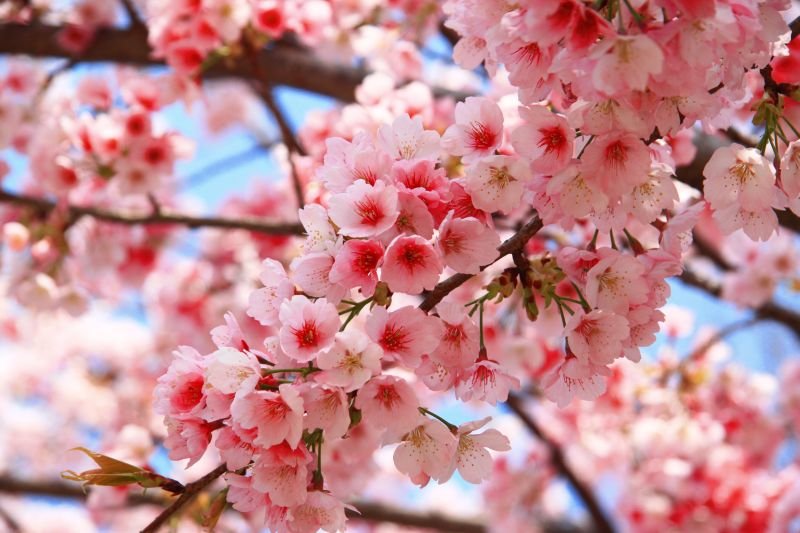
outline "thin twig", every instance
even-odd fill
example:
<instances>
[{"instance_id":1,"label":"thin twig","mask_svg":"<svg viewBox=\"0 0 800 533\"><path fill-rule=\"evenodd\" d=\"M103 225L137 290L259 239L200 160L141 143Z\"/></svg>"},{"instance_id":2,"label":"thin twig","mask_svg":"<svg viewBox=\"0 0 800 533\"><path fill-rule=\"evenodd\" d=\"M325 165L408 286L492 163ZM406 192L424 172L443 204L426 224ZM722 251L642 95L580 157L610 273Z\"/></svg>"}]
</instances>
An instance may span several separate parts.
<instances>
[{"instance_id":1,"label":"thin twig","mask_svg":"<svg viewBox=\"0 0 800 533\"><path fill-rule=\"evenodd\" d=\"M10 533L22 533L22 529L20 525L16 520L4 507L0 506L0 520L5 523Z\"/></svg>"},{"instance_id":2,"label":"thin twig","mask_svg":"<svg viewBox=\"0 0 800 533\"><path fill-rule=\"evenodd\" d=\"M544 226L538 215L535 215L513 235L505 241L498 247L499 255L495 260L481 267L482 270L493 264L502 258L516 251L524 249L525 244ZM431 310L445 297L451 292L474 276L469 274L458 273L439 283L430 291L425 296L419 307L422 310L427 312Z\"/></svg>"},{"instance_id":3,"label":"thin twig","mask_svg":"<svg viewBox=\"0 0 800 533\"><path fill-rule=\"evenodd\" d=\"M262 234L275 235L301 235L304 231L302 226L297 223L270 223L254 218L232 218L192 216L177 213L161 208L159 213L153 212L146 214L132 214L108 210L101 208L70 205L66 209L68 216L68 226L84 216L88 216L108 222L125 225L149 225L153 224L180 225L193 229L205 228L240 229ZM36 210L47 215L57 207L55 203L46 199L0 190L0 203L11 204Z\"/></svg>"},{"instance_id":4,"label":"thin twig","mask_svg":"<svg viewBox=\"0 0 800 533\"><path fill-rule=\"evenodd\" d=\"M800 315L792 310L772 302L768 302L753 310L754 316L760 319L781 323L785 325L800 338ZM702 290L711 296L719 299L721 298L722 290L720 286L708 280L704 279L688 268L685 268L679 279L685 284Z\"/></svg>"},{"instance_id":5,"label":"thin twig","mask_svg":"<svg viewBox=\"0 0 800 533\"><path fill-rule=\"evenodd\" d=\"M680 361L677 371L682 371L691 363L699 359L714 346L730 335L740 330L745 329L757 323L761 320L759 317L752 317L740 321L734 322L717 331L710 337L702 343Z\"/></svg>"},{"instance_id":6,"label":"thin twig","mask_svg":"<svg viewBox=\"0 0 800 533\"><path fill-rule=\"evenodd\" d=\"M613 533L615 530L592 491L580 480L567 462L559 445L543 432L535 420L524 408L522 400L518 395L510 394L506 404L518 417L527 428L548 448L551 462L559 474L566 479L578 496L593 520L596 533Z\"/></svg>"},{"instance_id":7,"label":"thin twig","mask_svg":"<svg viewBox=\"0 0 800 533\"><path fill-rule=\"evenodd\" d=\"M186 485L183 493L167 508L161 513L147 526L140 533L155 533L164 525L186 505L192 501L195 497L218 478L227 472L227 466L224 462L216 468L199 479Z\"/></svg>"},{"instance_id":8,"label":"thin twig","mask_svg":"<svg viewBox=\"0 0 800 533\"><path fill-rule=\"evenodd\" d=\"M133 4L132 0L120 0L123 7L129 19L129 23L131 28L137 28L146 29L146 26L139 13L135 6Z\"/></svg>"},{"instance_id":9,"label":"thin twig","mask_svg":"<svg viewBox=\"0 0 800 533\"><path fill-rule=\"evenodd\" d=\"M258 59L258 52L246 38L242 40L251 59L252 73L255 80L255 90L269 110L279 129L282 140L289 152L287 160L290 166L293 185L299 208L303 208L305 204L303 187L293 157L296 154L303 156L308 154L297 139L288 121L284 112L274 97L272 85L264 69Z\"/></svg>"}]
</instances>

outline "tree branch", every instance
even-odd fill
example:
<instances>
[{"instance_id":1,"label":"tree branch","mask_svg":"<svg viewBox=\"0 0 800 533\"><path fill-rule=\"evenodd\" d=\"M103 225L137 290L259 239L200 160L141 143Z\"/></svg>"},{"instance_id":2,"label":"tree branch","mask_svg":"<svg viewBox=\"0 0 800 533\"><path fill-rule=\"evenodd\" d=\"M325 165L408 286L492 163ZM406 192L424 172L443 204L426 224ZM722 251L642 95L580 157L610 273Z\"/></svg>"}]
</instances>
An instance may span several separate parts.
<instances>
[{"instance_id":1,"label":"tree branch","mask_svg":"<svg viewBox=\"0 0 800 533\"><path fill-rule=\"evenodd\" d=\"M142 29L146 29L146 26L135 6L133 4L132 0L120 0L123 7L129 19L130 27L137 27Z\"/></svg>"},{"instance_id":2,"label":"tree branch","mask_svg":"<svg viewBox=\"0 0 800 533\"><path fill-rule=\"evenodd\" d=\"M357 501L352 504L359 510L355 512L347 510L347 514L352 520L376 523L381 522L393 523L404 526L438 530L447 532L484 533L487 527L478 522L453 518L436 513L419 514L371 502ZM79 487L56 481L29 481L0 475L0 493L11 494L23 496L27 495L48 496L52 497L85 500L89 495ZM163 505L166 499L150 494L142 494L130 493L128 497L128 503L135 504ZM580 530L567 524L555 524L546 528L547 531L578 533Z\"/></svg>"},{"instance_id":3,"label":"tree branch","mask_svg":"<svg viewBox=\"0 0 800 533\"><path fill-rule=\"evenodd\" d=\"M155 533L186 505L192 501L195 497L218 478L227 472L227 466L224 462L216 468L199 479L186 485L183 493L167 508L161 513L147 526L140 533Z\"/></svg>"},{"instance_id":4,"label":"tree branch","mask_svg":"<svg viewBox=\"0 0 800 533\"><path fill-rule=\"evenodd\" d=\"M526 427L548 448L551 462L559 474L567 480L582 502L593 520L596 533L613 533L615 530L590 488L580 480L567 462L559 445L547 436L539 426L535 419L524 409L523 400L515 394L510 394L506 404L519 418Z\"/></svg>"},{"instance_id":5,"label":"tree branch","mask_svg":"<svg viewBox=\"0 0 800 533\"><path fill-rule=\"evenodd\" d=\"M498 247L499 255L495 260L480 268L482 270L493 264L502 258L516 251L524 249L525 244L544 226L538 215L534 215L528 222L513 235L505 241ZM434 308L444 297L470 279L474 275L468 274L458 273L439 283L430 291L425 296L419 307L423 311L428 312Z\"/></svg>"},{"instance_id":6,"label":"tree branch","mask_svg":"<svg viewBox=\"0 0 800 533\"><path fill-rule=\"evenodd\" d=\"M789 328L800 338L800 314L773 302L769 302L751 311L757 318L781 323L785 325ZM700 289L716 298L721 298L721 287L708 280L703 279L695 273L688 269L684 269L683 273L678 278L685 284Z\"/></svg>"},{"instance_id":7,"label":"tree branch","mask_svg":"<svg viewBox=\"0 0 800 533\"><path fill-rule=\"evenodd\" d=\"M108 222L125 225L155 225L160 224L185 226L192 229L205 228L241 229L261 234L276 235L300 235L305 231L299 223L269 223L253 218L232 218L192 216L172 212L163 208L146 215L118 212L100 208L71 205L67 207L70 222L74 222L85 215ZM55 203L46 199L0 190L0 203L10 204L33 209L46 214L60 207Z\"/></svg>"}]
</instances>

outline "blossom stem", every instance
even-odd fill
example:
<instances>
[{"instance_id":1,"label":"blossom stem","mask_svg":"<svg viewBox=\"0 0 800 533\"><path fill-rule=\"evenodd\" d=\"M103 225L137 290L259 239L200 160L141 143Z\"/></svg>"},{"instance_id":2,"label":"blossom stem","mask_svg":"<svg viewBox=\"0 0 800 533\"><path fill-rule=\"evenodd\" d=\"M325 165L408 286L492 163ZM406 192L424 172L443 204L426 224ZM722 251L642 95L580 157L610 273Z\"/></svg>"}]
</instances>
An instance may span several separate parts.
<instances>
[{"instance_id":1,"label":"blossom stem","mask_svg":"<svg viewBox=\"0 0 800 533\"><path fill-rule=\"evenodd\" d=\"M374 297L370 297L360 302L355 303L349 308L338 313L341 315L348 313L350 314L345 321L341 326L339 331L344 331L347 326L361 311L368 304L373 301Z\"/></svg>"},{"instance_id":2,"label":"blossom stem","mask_svg":"<svg viewBox=\"0 0 800 533\"><path fill-rule=\"evenodd\" d=\"M430 416L440 421L452 431L457 431L458 427L448 421L442 417L424 407L420 407L419 410L422 414Z\"/></svg>"},{"instance_id":3,"label":"blossom stem","mask_svg":"<svg viewBox=\"0 0 800 533\"><path fill-rule=\"evenodd\" d=\"M800 138L800 132L785 115L780 116L798 138Z\"/></svg>"},{"instance_id":4,"label":"blossom stem","mask_svg":"<svg viewBox=\"0 0 800 533\"><path fill-rule=\"evenodd\" d=\"M641 14L637 12L633 6L631 5L629 0L623 0L626 6L630 12L637 24L641 26L644 24L644 19Z\"/></svg>"},{"instance_id":5,"label":"blossom stem","mask_svg":"<svg viewBox=\"0 0 800 533\"><path fill-rule=\"evenodd\" d=\"M315 372L320 371L320 369L315 367L300 367L298 368L288 368L270 369L266 369L262 370L262 375L267 375L283 373L300 373L304 377L309 374Z\"/></svg>"}]
</instances>

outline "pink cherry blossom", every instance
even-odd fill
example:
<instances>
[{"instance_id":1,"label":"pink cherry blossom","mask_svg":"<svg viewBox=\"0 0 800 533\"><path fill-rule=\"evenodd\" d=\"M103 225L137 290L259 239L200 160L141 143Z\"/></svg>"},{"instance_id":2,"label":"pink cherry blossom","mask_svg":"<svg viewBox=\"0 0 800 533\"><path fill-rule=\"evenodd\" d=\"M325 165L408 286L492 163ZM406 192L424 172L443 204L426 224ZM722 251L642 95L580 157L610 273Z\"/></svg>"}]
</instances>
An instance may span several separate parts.
<instances>
[{"instance_id":1,"label":"pink cherry blossom","mask_svg":"<svg viewBox=\"0 0 800 533\"><path fill-rule=\"evenodd\" d=\"M307 496L307 487L310 480L309 466L313 458L303 445L293 448L284 442L260 452L253 468L252 485L254 489L267 494L274 505L289 507L298 505L303 503Z\"/></svg>"},{"instance_id":2,"label":"pink cherry blossom","mask_svg":"<svg viewBox=\"0 0 800 533\"><path fill-rule=\"evenodd\" d=\"M175 354L175 358L172 362L167 372L159 378L159 383L154 392L156 400L155 407L160 414L172 416L198 415L204 406L204 395L203 390L205 382L204 376L205 364L201 355L191 347L181 347Z\"/></svg>"},{"instance_id":3,"label":"pink cherry blossom","mask_svg":"<svg viewBox=\"0 0 800 533\"><path fill-rule=\"evenodd\" d=\"M399 437L412 430L419 420L419 402L412 388L405 380L394 376L382 375L373 378L364 385L358 392L355 403L355 407L361 410L364 422L368 424L387 429L390 437Z\"/></svg>"},{"instance_id":4,"label":"pink cherry blossom","mask_svg":"<svg viewBox=\"0 0 800 533\"><path fill-rule=\"evenodd\" d=\"M457 431L458 442L454 459L450 466L448 477L457 469L462 478L466 481L477 484L491 476L493 461L487 449L499 451L507 451L511 449L509 439L496 429L488 429L478 434L474 433L492 419L488 417L483 419L460 425Z\"/></svg>"},{"instance_id":5,"label":"pink cherry blossom","mask_svg":"<svg viewBox=\"0 0 800 533\"><path fill-rule=\"evenodd\" d=\"M381 280L386 282L392 291L413 294L418 294L425 290L432 290L439 280L443 267L440 257L431 244L419 236L401 236L395 238L387 248L381 273Z\"/></svg>"},{"instance_id":6,"label":"pink cherry blossom","mask_svg":"<svg viewBox=\"0 0 800 533\"><path fill-rule=\"evenodd\" d=\"M373 376L380 372L381 366L382 349L363 333L353 330L336 333L333 347L317 356L317 364L323 371L316 376L317 381L343 388L348 393L359 389Z\"/></svg>"},{"instance_id":7,"label":"pink cherry blossom","mask_svg":"<svg viewBox=\"0 0 800 533\"><path fill-rule=\"evenodd\" d=\"M645 266L634 257L609 249L601 249L600 254L600 259L587 273L586 289L585 296L590 305L622 314L626 313L629 306L644 303L647 299L647 283L644 277Z\"/></svg>"},{"instance_id":8,"label":"pink cherry blossom","mask_svg":"<svg viewBox=\"0 0 800 533\"><path fill-rule=\"evenodd\" d=\"M524 122L513 131L511 138L512 143L517 153L531 160L531 167L534 172L550 175L556 174L565 168L573 156L574 132L569 126L566 119L549 111L543 106L520 107L520 116Z\"/></svg>"},{"instance_id":9,"label":"pink cherry blossom","mask_svg":"<svg viewBox=\"0 0 800 533\"><path fill-rule=\"evenodd\" d=\"M425 130L420 116L416 116L412 119L407 115L401 115L394 120L391 126L383 125L379 130L378 134L381 145L394 159L405 159L409 160L420 159L437 159L440 149L440 135L434 131Z\"/></svg>"},{"instance_id":10,"label":"pink cherry blossom","mask_svg":"<svg viewBox=\"0 0 800 533\"><path fill-rule=\"evenodd\" d=\"M651 77L662 72L664 60L664 54L658 45L650 38L644 35L635 35L631 36L619 35L612 39L608 39L598 46L592 52L592 56L598 59L597 63L592 74L592 81L597 89L611 96L619 94L625 90L645 91Z\"/></svg>"},{"instance_id":11,"label":"pink cherry blossom","mask_svg":"<svg viewBox=\"0 0 800 533\"><path fill-rule=\"evenodd\" d=\"M295 296L281 304L279 317L281 324L279 335L281 348L288 356L297 361L303 363L313 360L320 352L325 350L333 344L335 335L339 328L340 322L336 308L323 298L312 301L303 296Z\"/></svg>"},{"instance_id":12,"label":"pink cherry blossom","mask_svg":"<svg viewBox=\"0 0 800 533\"><path fill-rule=\"evenodd\" d=\"M373 309L366 321L365 330L371 339L382 347L385 358L391 358L400 362L406 367L415 368L420 365L420 359L423 354L432 352L438 344L438 340L442 337L444 329L441 319L435 316L430 316L415 307L405 306L389 313L384 307L377 307Z\"/></svg>"},{"instance_id":13,"label":"pink cherry blossom","mask_svg":"<svg viewBox=\"0 0 800 533\"><path fill-rule=\"evenodd\" d=\"M457 103L455 109L455 124L449 127L442 138L442 147L453 155L461 156L465 163L472 163L484 157L492 155L501 144L503 139L503 116L499 106L490 99L483 97L469 97L463 102Z\"/></svg>"},{"instance_id":14,"label":"pink cherry blossom","mask_svg":"<svg viewBox=\"0 0 800 533\"><path fill-rule=\"evenodd\" d=\"M424 419L420 416L419 425L406 434L394 453L394 462L398 470L402 473L408 475L412 482L420 486L425 486L431 478L441 482L448 476L449 465L453 462L456 451L456 439L447 427L437 420Z\"/></svg>"},{"instance_id":15,"label":"pink cherry blossom","mask_svg":"<svg viewBox=\"0 0 800 533\"><path fill-rule=\"evenodd\" d=\"M457 272L472 274L477 274L482 266L493 262L499 254L497 248L500 244L500 238L497 232L473 218L453 218L452 210L441 224L436 245L446 265Z\"/></svg>"},{"instance_id":16,"label":"pink cherry blossom","mask_svg":"<svg viewBox=\"0 0 800 533\"><path fill-rule=\"evenodd\" d=\"M348 187L344 193L333 195L329 201L329 215L332 221L339 227L342 234L352 237L369 237L378 235L393 226L397 218L397 190L394 186L386 185L382 180L370 185L360 180Z\"/></svg>"},{"instance_id":17,"label":"pink cherry blossom","mask_svg":"<svg viewBox=\"0 0 800 533\"><path fill-rule=\"evenodd\" d=\"M330 282L340 285L346 288L353 288L358 287L363 295L368 297L373 294L378 280L378 268L381 264L384 252L384 247L379 241L351 239L345 242L341 249L336 254L335 259L330 271Z\"/></svg>"},{"instance_id":18,"label":"pink cherry blossom","mask_svg":"<svg viewBox=\"0 0 800 533\"><path fill-rule=\"evenodd\" d=\"M260 279L264 287L252 292L249 299L248 315L254 318L264 325L277 325L279 312L282 302L292 297L295 288L286 274L284 267L277 261L266 258L262 264Z\"/></svg>"},{"instance_id":19,"label":"pink cherry blossom","mask_svg":"<svg viewBox=\"0 0 800 533\"><path fill-rule=\"evenodd\" d=\"M596 400L606 389L606 377L612 373L606 367L593 365L589 363L581 363L576 357L567 357L563 363L549 373L544 379L542 383L546 397L555 402L560 407L566 407L576 396L583 400Z\"/></svg>"},{"instance_id":20,"label":"pink cherry blossom","mask_svg":"<svg viewBox=\"0 0 800 533\"><path fill-rule=\"evenodd\" d=\"M585 177L595 182L607 196L614 197L630 193L636 186L646 182L649 174L651 161L649 150L639 138L632 134L624 133L618 133L598 137L588 145L582 158Z\"/></svg>"},{"instance_id":21,"label":"pink cherry blossom","mask_svg":"<svg viewBox=\"0 0 800 533\"><path fill-rule=\"evenodd\" d=\"M467 169L467 177L464 185L476 208L489 212L499 211L503 213L508 213L515 208L520 205L525 184L532 175L523 160L514 157L497 155L484 158Z\"/></svg>"},{"instance_id":22,"label":"pink cherry blossom","mask_svg":"<svg viewBox=\"0 0 800 533\"><path fill-rule=\"evenodd\" d=\"M444 330L439 344L431 354L431 358L447 367L465 368L471 366L478 357L479 343L479 328L468 314L466 308L453 303L443 302L436 307L444 326Z\"/></svg>"},{"instance_id":23,"label":"pink cherry blossom","mask_svg":"<svg viewBox=\"0 0 800 533\"><path fill-rule=\"evenodd\" d=\"M181 419L166 417L164 423L167 429L167 436L163 442L168 451L168 457L172 460L190 459L187 466L195 464L202 458L211 440L212 426L206 422L190 419Z\"/></svg>"},{"instance_id":24,"label":"pink cherry blossom","mask_svg":"<svg viewBox=\"0 0 800 533\"><path fill-rule=\"evenodd\" d=\"M214 389L222 394L235 394L240 392L253 390L261 377L261 367L255 355L232 348L221 348L207 357L211 360L206 364L205 377L205 387Z\"/></svg>"},{"instance_id":25,"label":"pink cherry blossom","mask_svg":"<svg viewBox=\"0 0 800 533\"><path fill-rule=\"evenodd\" d=\"M481 400L493 405L506 401L510 390L518 389L521 385L519 379L513 376L497 362L489 360L480 360L462 372L456 384L456 396L463 401L476 400Z\"/></svg>"},{"instance_id":26,"label":"pink cherry blossom","mask_svg":"<svg viewBox=\"0 0 800 533\"><path fill-rule=\"evenodd\" d=\"M703 170L705 198L716 211L736 204L747 210L754 211L769 207L774 200L774 190L775 175L772 166L767 159L756 150L733 143L729 146L718 148L711 157Z\"/></svg>"},{"instance_id":27,"label":"pink cherry blossom","mask_svg":"<svg viewBox=\"0 0 800 533\"><path fill-rule=\"evenodd\" d=\"M261 390L254 391L235 399L231 407L231 413L234 419L243 429L257 428L258 433L253 442L259 446L266 447L272 446L285 440L291 447L296 447L300 441L303 427L303 400L293 386L289 384L281 384L277 392Z\"/></svg>"},{"instance_id":28,"label":"pink cherry blossom","mask_svg":"<svg viewBox=\"0 0 800 533\"><path fill-rule=\"evenodd\" d=\"M330 441L343 436L347 431L350 425L349 399L342 388L326 385L310 384L301 391L307 413L304 422L304 428L312 430L318 428L323 429L325 438Z\"/></svg>"},{"instance_id":29,"label":"pink cherry blossom","mask_svg":"<svg viewBox=\"0 0 800 533\"><path fill-rule=\"evenodd\" d=\"M616 358L622 355L623 343L629 336L629 326L626 318L607 310L596 309L588 313L577 312L568 319L565 331L570 349L581 362L586 363L590 362L596 365L605 365L610 363Z\"/></svg>"}]
</instances>

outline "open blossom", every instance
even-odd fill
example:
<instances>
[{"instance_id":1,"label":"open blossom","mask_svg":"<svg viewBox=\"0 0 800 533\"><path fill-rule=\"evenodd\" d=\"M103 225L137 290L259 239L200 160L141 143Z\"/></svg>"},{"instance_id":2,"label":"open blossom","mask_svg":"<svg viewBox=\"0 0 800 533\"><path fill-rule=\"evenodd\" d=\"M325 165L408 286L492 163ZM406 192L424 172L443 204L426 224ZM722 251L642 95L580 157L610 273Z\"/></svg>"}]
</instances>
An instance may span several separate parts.
<instances>
[{"instance_id":1,"label":"open blossom","mask_svg":"<svg viewBox=\"0 0 800 533\"><path fill-rule=\"evenodd\" d=\"M397 360L407 367L412 368L419 366L422 354L431 352L436 348L444 330L442 321L439 317L428 315L416 307L406 306L391 312L382 307L374 308L367 319L365 326L365 330L371 339L383 349L384 357Z\"/></svg>"},{"instance_id":2,"label":"open blossom","mask_svg":"<svg viewBox=\"0 0 800 533\"><path fill-rule=\"evenodd\" d=\"M377 181L373 186L360 179L348 187L344 193L334 195L330 198L328 211L331 219L340 229L341 234L351 237L369 237L381 234L394 224L398 214L397 209L397 188L382 181Z\"/></svg>"},{"instance_id":3,"label":"open blossom","mask_svg":"<svg viewBox=\"0 0 800 533\"><path fill-rule=\"evenodd\" d=\"M290 265L291 279L306 295L317 298L324 297L331 303L337 303L347 294L347 288L329 279L334 266L334 258L331 253L323 252L316 252L300 256L294 259Z\"/></svg>"},{"instance_id":4,"label":"open blossom","mask_svg":"<svg viewBox=\"0 0 800 533\"><path fill-rule=\"evenodd\" d=\"M531 161L531 169L536 173L552 175L566 168L573 156L574 139L575 134L565 118L550 111L545 106L536 105L527 107L520 107L520 117L524 120L523 124L515 129L511 136L512 144L517 153Z\"/></svg>"},{"instance_id":5,"label":"open blossom","mask_svg":"<svg viewBox=\"0 0 800 533\"><path fill-rule=\"evenodd\" d=\"M401 236L395 238L387 248L381 273L381 280L386 282L391 290L395 292L404 292L410 294L418 294L425 290L432 290L436 284L443 269L441 259L431 244L419 236Z\"/></svg>"},{"instance_id":6,"label":"open blossom","mask_svg":"<svg viewBox=\"0 0 800 533\"><path fill-rule=\"evenodd\" d=\"M222 348L209 355L205 378L206 380L205 387L212 389L224 394L233 394L243 391L253 390L261 377L261 368L256 356L248 352L243 352L233 348Z\"/></svg>"},{"instance_id":7,"label":"open blossom","mask_svg":"<svg viewBox=\"0 0 800 533\"><path fill-rule=\"evenodd\" d=\"M288 507L298 505L304 502L307 496L307 488L310 477L309 467L313 458L303 445L294 448L283 442L267 449L259 454L254 466L252 486L257 490L268 494L272 503L276 505Z\"/></svg>"},{"instance_id":8,"label":"open blossom","mask_svg":"<svg viewBox=\"0 0 800 533\"><path fill-rule=\"evenodd\" d=\"M205 380L204 376L205 364L201 355L192 348L184 346L175 352L175 356L167 372L159 378L154 394L156 399L155 408L158 413L171 416L193 416L198 415L204 406L204 395L203 391Z\"/></svg>"},{"instance_id":9,"label":"open blossom","mask_svg":"<svg viewBox=\"0 0 800 533\"><path fill-rule=\"evenodd\" d=\"M629 327L627 319L610 311L597 309L587 313L578 312L568 319L565 331L570 349L581 362L591 362L597 365L603 365L611 363L614 359L622 355L623 347L623 341L629 337Z\"/></svg>"},{"instance_id":10,"label":"open blossom","mask_svg":"<svg viewBox=\"0 0 800 533\"><path fill-rule=\"evenodd\" d=\"M500 244L500 238L496 231L486 226L475 218L453 218L452 210L441 224L436 245L441 254L445 264L457 272L472 274L477 274L482 266L493 262L499 255L497 248Z\"/></svg>"},{"instance_id":11,"label":"open blossom","mask_svg":"<svg viewBox=\"0 0 800 533\"><path fill-rule=\"evenodd\" d=\"M323 429L326 439L331 440L341 437L347 432L350 424L349 401L347 396L342 388L319 384L309 383L302 391L304 406L307 412L304 422L304 428L311 430L318 428Z\"/></svg>"},{"instance_id":12,"label":"open blossom","mask_svg":"<svg viewBox=\"0 0 800 533\"><path fill-rule=\"evenodd\" d=\"M303 296L295 296L283 303L280 309L280 318L281 326L279 335L281 348L291 358L302 363L313 360L320 352L330 347L334 341L334 336L339 329L340 323L338 313L335 307L322 297L314 302Z\"/></svg>"},{"instance_id":13,"label":"open blossom","mask_svg":"<svg viewBox=\"0 0 800 533\"><path fill-rule=\"evenodd\" d=\"M590 305L623 314L628 311L629 306L644 303L647 299L648 284L644 277L646 267L632 255L624 254L611 249L601 249L600 254L600 260L587 273L586 289L585 296Z\"/></svg>"},{"instance_id":14,"label":"open blossom","mask_svg":"<svg viewBox=\"0 0 800 533\"><path fill-rule=\"evenodd\" d=\"M467 97L465 101L457 103L455 110L455 123L448 128L442 138L442 147L454 155L462 156L464 163L471 163L487 156L492 155L502 142L503 134L503 116L499 106L491 100L485 97Z\"/></svg>"},{"instance_id":15,"label":"open blossom","mask_svg":"<svg viewBox=\"0 0 800 533\"><path fill-rule=\"evenodd\" d=\"M542 382L545 396L556 403L561 408L566 407L576 396L581 399L591 401L596 399L606 391L606 377L612 374L607 367L594 365L590 363L583 363L574 357L567 357L563 363L546 375Z\"/></svg>"},{"instance_id":16,"label":"open blossom","mask_svg":"<svg viewBox=\"0 0 800 533\"><path fill-rule=\"evenodd\" d=\"M439 134L434 131L425 130L422 122L422 118L418 115L412 119L406 114L396 118L391 125L384 125L379 129L378 136L382 147L395 159L437 159L440 149L440 141Z\"/></svg>"},{"instance_id":17,"label":"open blossom","mask_svg":"<svg viewBox=\"0 0 800 533\"><path fill-rule=\"evenodd\" d=\"M491 456L487 450L506 451L511 449L509 439L496 429L488 429L478 434L474 433L488 423L492 419L489 417L460 425L457 431L458 442L454 459L450 466L449 478L456 469L464 480L476 484L490 477L492 471L493 461Z\"/></svg>"},{"instance_id":18,"label":"open blossom","mask_svg":"<svg viewBox=\"0 0 800 533\"><path fill-rule=\"evenodd\" d=\"M172 460L190 459L187 466L193 465L202 458L211 440L212 426L206 422L192 419L178 419L167 416L164 420L167 431L167 436L163 442L168 451L168 457Z\"/></svg>"},{"instance_id":19,"label":"open blossom","mask_svg":"<svg viewBox=\"0 0 800 533\"><path fill-rule=\"evenodd\" d=\"M449 199L449 182L444 168L436 168L434 162L430 160L401 160L394 163L391 170L391 176L399 191L411 193L433 209L437 208L440 204Z\"/></svg>"},{"instance_id":20,"label":"open blossom","mask_svg":"<svg viewBox=\"0 0 800 533\"><path fill-rule=\"evenodd\" d=\"M781 182L784 190L791 200L797 199L800 194L800 140L796 140L789 144L781 159Z\"/></svg>"},{"instance_id":21,"label":"open blossom","mask_svg":"<svg viewBox=\"0 0 800 533\"><path fill-rule=\"evenodd\" d=\"M393 160L384 150L376 148L365 132L359 132L350 143L342 138L330 138L325 141L326 151L324 158L324 165L318 170L318 175L330 192L335 193L343 193L349 185L360 179L371 185L388 175Z\"/></svg>"},{"instance_id":22,"label":"open blossom","mask_svg":"<svg viewBox=\"0 0 800 533\"><path fill-rule=\"evenodd\" d=\"M383 260L384 248L380 242L371 240L352 239L345 242L343 246L337 252L329 274L330 282L338 284L346 288L352 288L359 287L363 295L368 297L373 295L378 279L378 268Z\"/></svg>"},{"instance_id":23,"label":"open blossom","mask_svg":"<svg viewBox=\"0 0 800 533\"><path fill-rule=\"evenodd\" d=\"M756 241L767 241L774 233L778 227L778 219L774 210L769 206L761 208L748 209L737 204L733 204L716 210L714 214L714 219L718 224L721 231L725 234L730 234L741 228L747 236Z\"/></svg>"},{"instance_id":24,"label":"open blossom","mask_svg":"<svg viewBox=\"0 0 800 533\"><path fill-rule=\"evenodd\" d=\"M592 74L592 80L596 88L611 96L616 95L626 90L645 91L651 76L661 73L664 61L664 54L661 49L651 38L641 34L631 36L621 35L605 40L592 51L592 56L599 58Z\"/></svg>"},{"instance_id":25,"label":"open blossom","mask_svg":"<svg viewBox=\"0 0 800 533\"><path fill-rule=\"evenodd\" d=\"M649 150L642 140L632 134L623 132L600 136L588 145L582 158L583 163L582 168L587 178L593 180L605 194L611 197L617 197L631 192L636 186L648 181L651 161Z\"/></svg>"},{"instance_id":26,"label":"open blossom","mask_svg":"<svg viewBox=\"0 0 800 533\"><path fill-rule=\"evenodd\" d=\"M399 437L416 427L420 414L418 410L419 402L411 386L404 380L394 376L382 375L373 378L360 389L356 397L355 406L362 411L363 419L366 423L387 429L390 437Z\"/></svg>"},{"instance_id":27,"label":"open blossom","mask_svg":"<svg viewBox=\"0 0 800 533\"><path fill-rule=\"evenodd\" d=\"M339 531L344 531L346 518L344 503L339 499L326 492L318 491L311 491L302 505L289 508L287 512L288 516L287 530L291 533L304 533L321 530L331 533L335 533Z\"/></svg>"},{"instance_id":28,"label":"open blossom","mask_svg":"<svg viewBox=\"0 0 800 533\"><path fill-rule=\"evenodd\" d=\"M456 396L463 401L476 400L481 400L493 405L507 400L510 390L517 389L521 386L519 379L513 376L505 369L494 361L488 360L480 360L470 367L464 370L456 384Z\"/></svg>"},{"instance_id":29,"label":"open blossom","mask_svg":"<svg viewBox=\"0 0 800 533\"><path fill-rule=\"evenodd\" d=\"M448 477L450 464L453 462L456 451L456 439L447 427L439 421L420 417L420 424L404 436L402 441L396 449L393 456L395 465L400 472L409 476L414 483L420 486L425 486L431 478L438 481L442 482Z\"/></svg>"},{"instance_id":30,"label":"open blossom","mask_svg":"<svg viewBox=\"0 0 800 533\"><path fill-rule=\"evenodd\" d=\"M475 207L490 213L497 211L504 213L508 213L520 205L525 184L530 179L531 174L526 164L522 159L510 156L490 156L481 160L467 169L467 175L464 186L470 196Z\"/></svg>"},{"instance_id":31,"label":"open blossom","mask_svg":"<svg viewBox=\"0 0 800 533\"><path fill-rule=\"evenodd\" d=\"M580 161L576 161L551 178L546 185L546 194L549 199L554 199L561 211L565 214L576 218L580 218L603 211L608 207L609 199L597 182L592 179L588 168Z\"/></svg>"},{"instance_id":32,"label":"open blossom","mask_svg":"<svg viewBox=\"0 0 800 533\"><path fill-rule=\"evenodd\" d=\"M254 391L235 399L231 406L231 413L235 422L245 429L257 428L257 436L253 442L259 446L266 447L272 446L285 440L291 447L296 447L300 441L303 427L303 401L296 389L290 384L280 384L278 392L262 390Z\"/></svg>"},{"instance_id":33,"label":"open blossom","mask_svg":"<svg viewBox=\"0 0 800 533\"><path fill-rule=\"evenodd\" d=\"M737 203L744 209L753 210L769 207L773 201L775 176L771 163L756 149L744 147L736 143L716 149L703 170L705 198L716 211Z\"/></svg>"},{"instance_id":34,"label":"open blossom","mask_svg":"<svg viewBox=\"0 0 800 533\"><path fill-rule=\"evenodd\" d=\"M443 302L437 306L437 310L444 325L444 329L438 346L430 354L431 358L447 367L466 368L473 364L478 357L479 343L479 331L477 325L468 314L464 307L453 303Z\"/></svg>"},{"instance_id":35,"label":"open blossom","mask_svg":"<svg viewBox=\"0 0 800 533\"><path fill-rule=\"evenodd\" d=\"M380 372L381 366L382 349L363 333L355 330L348 330L336 334L333 346L327 351L320 354L317 358L317 365L324 371L315 376L319 382L341 387L347 392L351 392L360 388L373 376Z\"/></svg>"},{"instance_id":36,"label":"open blossom","mask_svg":"<svg viewBox=\"0 0 800 533\"><path fill-rule=\"evenodd\" d=\"M303 251L307 253L328 251L329 244L336 241L336 234L333 227L330 222L327 209L318 204L310 204L299 210L298 216L307 236L303 246ZM265 261L273 261L269 259ZM262 283L267 283L262 280Z\"/></svg>"},{"instance_id":37,"label":"open blossom","mask_svg":"<svg viewBox=\"0 0 800 533\"><path fill-rule=\"evenodd\" d=\"M262 264L260 279L264 287L256 290L250 294L247 314L257 320L264 325L276 325L278 321L278 315L282 302L290 298L294 293L294 286L287 276L283 265L272 259L265 259Z\"/></svg>"}]
</instances>

